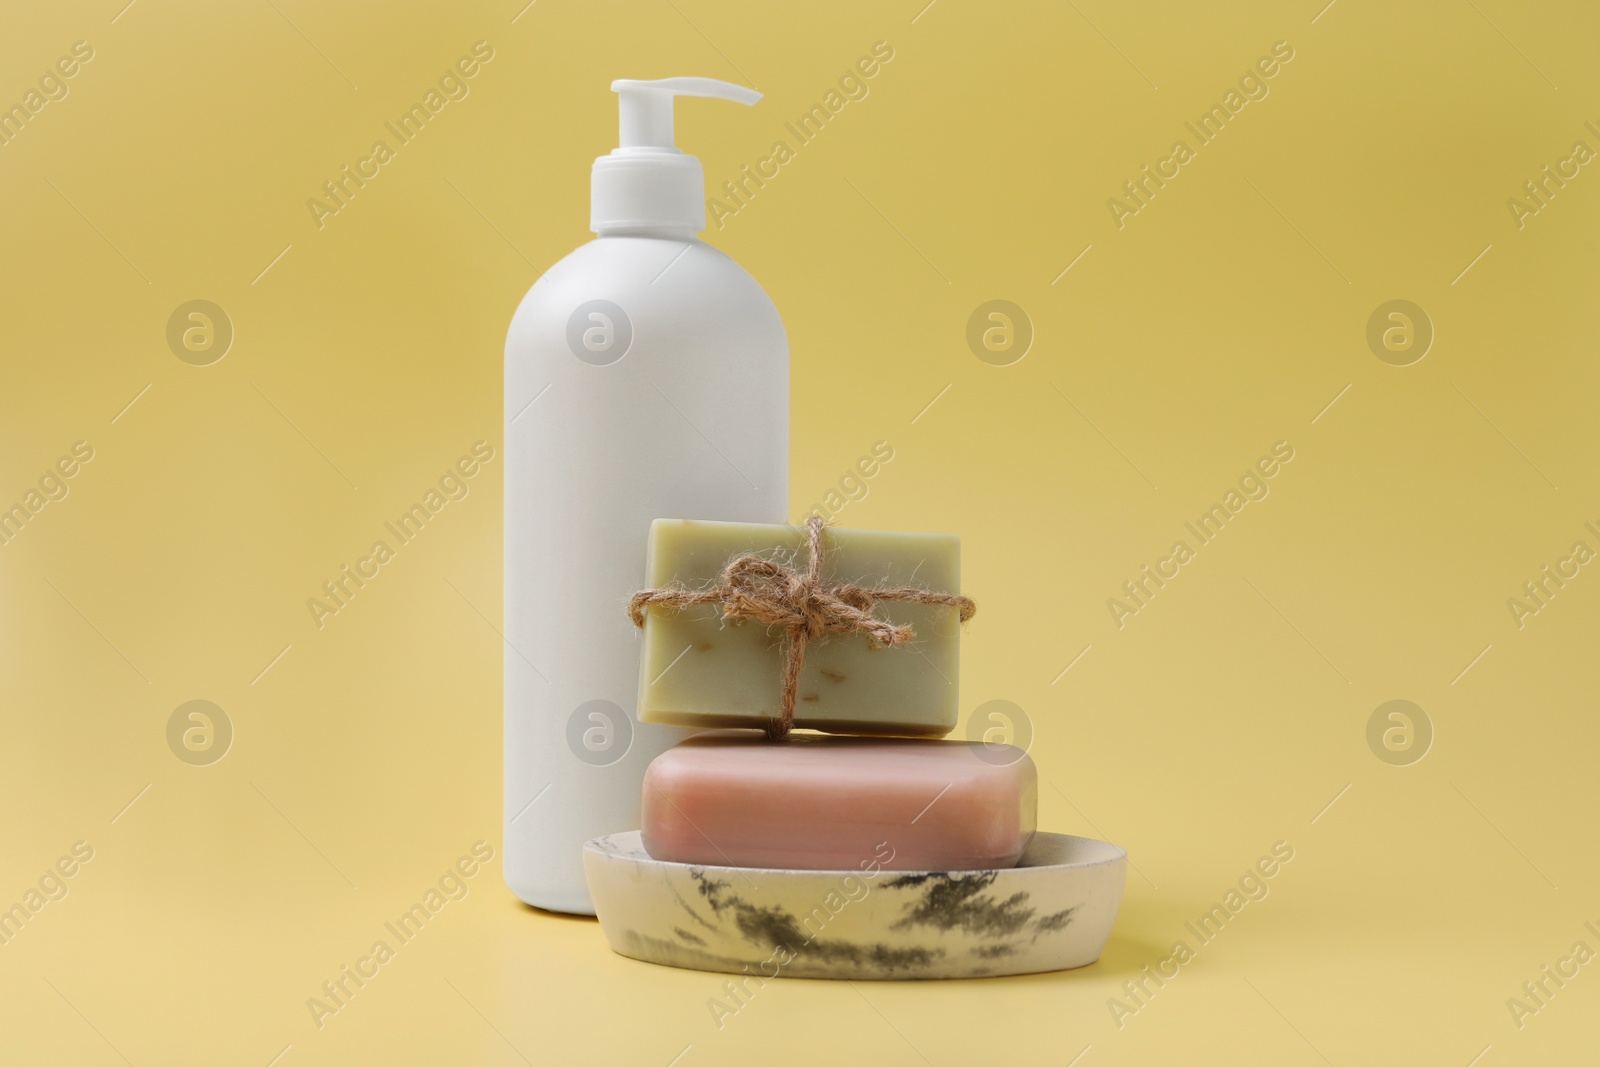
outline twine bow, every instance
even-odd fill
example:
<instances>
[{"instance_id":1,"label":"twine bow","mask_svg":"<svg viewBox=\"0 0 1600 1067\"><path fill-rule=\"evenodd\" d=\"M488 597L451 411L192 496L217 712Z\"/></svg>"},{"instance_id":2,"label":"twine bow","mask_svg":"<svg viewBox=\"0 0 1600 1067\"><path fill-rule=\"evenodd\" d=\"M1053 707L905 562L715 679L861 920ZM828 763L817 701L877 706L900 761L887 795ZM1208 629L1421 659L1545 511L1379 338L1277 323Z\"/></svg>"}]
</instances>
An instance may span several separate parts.
<instances>
[{"instance_id":1,"label":"twine bow","mask_svg":"<svg viewBox=\"0 0 1600 1067\"><path fill-rule=\"evenodd\" d=\"M644 627L647 607L655 605L674 611L706 603L720 605L724 620L752 620L782 630L787 648L779 715L766 726L769 737L779 740L791 730L799 680L808 643L829 634L863 633L877 647L892 647L916 638L911 625L897 625L872 614L879 600L956 607L963 624L975 615L976 603L967 597L909 587L883 588L845 583L824 587L821 580L825 552L823 540L824 520L815 514L807 520L809 559L803 573L753 554L738 555L725 566L716 584L698 591L675 585L639 591L630 598L629 614L636 627Z\"/></svg>"}]
</instances>

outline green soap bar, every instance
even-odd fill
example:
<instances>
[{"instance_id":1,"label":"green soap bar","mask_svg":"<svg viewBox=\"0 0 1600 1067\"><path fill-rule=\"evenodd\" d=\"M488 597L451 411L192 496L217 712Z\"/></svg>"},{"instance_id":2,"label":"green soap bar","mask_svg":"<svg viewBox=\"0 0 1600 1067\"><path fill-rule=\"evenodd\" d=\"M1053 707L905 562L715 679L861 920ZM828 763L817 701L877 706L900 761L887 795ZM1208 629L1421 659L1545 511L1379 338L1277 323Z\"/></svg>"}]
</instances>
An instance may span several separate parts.
<instances>
[{"instance_id":1,"label":"green soap bar","mask_svg":"<svg viewBox=\"0 0 1600 1067\"><path fill-rule=\"evenodd\" d=\"M794 712L795 727L837 733L940 737L954 729L958 715L959 616L956 606L879 601L873 614L895 624L913 626L915 639L892 647L875 647L864 633L830 634L807 643ZM646 609L638 713L639 721L705 727L762 726L778 716L786 645L783 631L751 620L724 620L718 604L673 609L657 604ZM651 588L679 584L697 590L715 585L730 559L752 553L804 574L809 559L807 530L798 526L667 519L653 521L648 539L647 582ZM959 538L955 535L830 528L824 532L823 589L846 582L869 587L913 587L941 593L959 594Z\"/></svg>"}]
</instances>

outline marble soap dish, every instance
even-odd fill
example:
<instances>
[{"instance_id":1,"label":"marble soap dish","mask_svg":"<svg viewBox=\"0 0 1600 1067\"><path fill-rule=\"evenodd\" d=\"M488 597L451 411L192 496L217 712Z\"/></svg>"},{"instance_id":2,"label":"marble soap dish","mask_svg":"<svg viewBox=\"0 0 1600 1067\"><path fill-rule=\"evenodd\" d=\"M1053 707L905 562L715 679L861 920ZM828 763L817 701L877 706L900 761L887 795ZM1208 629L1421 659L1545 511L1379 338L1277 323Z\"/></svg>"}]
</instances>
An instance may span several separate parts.
<instances>
[{"instance_id":1,"label":"marble soap dish","mask_svg":"<svg viewBox=\"0 0 1600 1067\"><path fill-rule=\"evenodd\" d=\"M645 851L638 831L596 837L585 845L583 859L590 894L605 936L616 953L651 963L752 976L839 979L942 979L1025 974L1081 967L1098 959L1116 916L1124 886L1127 852L1107 842L1061 834L1035 833L1017 868L960 872L885 871L869 856L858 870L821 871L703 866L653 860Z\"/></svg>"}]
</instances>

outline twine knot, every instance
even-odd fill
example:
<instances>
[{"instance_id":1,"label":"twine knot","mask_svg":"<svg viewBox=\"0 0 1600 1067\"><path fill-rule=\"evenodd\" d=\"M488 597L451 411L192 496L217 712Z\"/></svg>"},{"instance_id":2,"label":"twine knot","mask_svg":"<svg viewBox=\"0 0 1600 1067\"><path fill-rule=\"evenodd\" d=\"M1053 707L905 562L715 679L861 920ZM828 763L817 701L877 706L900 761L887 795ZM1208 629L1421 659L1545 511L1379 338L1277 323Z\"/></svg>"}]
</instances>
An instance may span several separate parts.
<instances>
[{"instance_id":1,"label":"twine knot","mask_svg":"<svg viewBox=\"0 0 1600 1067\"><path fill-rule=\"evenodd\" d=\"M643 590L630 597L629 614L636 627L644 627L647 608L653 605L676 611L689 606L717 604L726 620L751 620L782 630L787 648L779 715L766 726L769 737L779 740L792 729L794 706L807 643L830 634L863 633L876 647L892 647L915 639L915 630L909 625L898 625L872 614L878 601L897 601L956 607L963 624L975 615L976 604L967 597L909 587L883 588L844 583L824 587L821 577L825 552L823 539L824 521L814 514L807 521L809 557L802 572L752 554L737 556L725 566L716 584L698 591L675 585Z\"/></svg>"}]
</instances>

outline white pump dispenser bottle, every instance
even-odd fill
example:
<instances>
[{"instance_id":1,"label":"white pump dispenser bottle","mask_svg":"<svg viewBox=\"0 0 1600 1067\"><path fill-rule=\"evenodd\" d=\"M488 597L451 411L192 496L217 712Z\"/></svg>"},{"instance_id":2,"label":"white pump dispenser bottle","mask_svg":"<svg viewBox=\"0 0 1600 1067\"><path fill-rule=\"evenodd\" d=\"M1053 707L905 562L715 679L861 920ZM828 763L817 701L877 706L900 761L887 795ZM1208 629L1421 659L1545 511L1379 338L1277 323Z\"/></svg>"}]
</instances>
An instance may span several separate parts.
<instances>
[{"instance_id":1,"label":"white pump dispenser bottle","mask_svg":"<svg viewBox=\"0 0 1600 1067\"><path fill-rule=\"evenodd\" d=\"M648 526L658 516L783 523L787 504L788 349L778 312L760 285L730 258L695 237L706 226L701 163L673 146L673 97L698 95L754 104L761 94L711 78L672 78L655 81L619 80L620 147L593 163L590 228L599 236L555 264L525 295L510 324L505 350L504 705L504 878L521 900L548 910L593 914L581 867L581 845L590 837L637 828L643 772L650 760L691 731L635 721L640 649L625 604L643 582Z\"/></svg>"}]
</instances>

